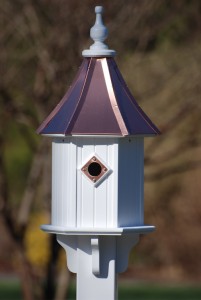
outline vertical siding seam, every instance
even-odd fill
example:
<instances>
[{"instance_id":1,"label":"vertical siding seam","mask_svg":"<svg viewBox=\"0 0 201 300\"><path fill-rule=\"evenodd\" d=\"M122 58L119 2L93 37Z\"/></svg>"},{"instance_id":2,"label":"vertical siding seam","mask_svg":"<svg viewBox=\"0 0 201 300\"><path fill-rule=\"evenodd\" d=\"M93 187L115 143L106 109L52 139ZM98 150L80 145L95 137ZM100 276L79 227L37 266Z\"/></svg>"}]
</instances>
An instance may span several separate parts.
<instances>
[{"instance_id":1,"label":"vertical siding seam","mask_svg":"<svg viewBox=\"0 0 201 300\"><path fill-rule=\"evenodd\" d=\"M139 194L139 179L137 179L137 175L139 174L139 162L140 158L138 156L139 149L138 138L137 138L131 142L135 143L134 144L134 151L135 155L134 160L135 173L134 171L135 177L134 176L135 184L135 188L133 193L134 199L134 214L132 224L134 221L134 225L138 225L135 223L138 223L138 218L140 217L137 217L139 212L139 198L138 200ZM136 183L137 181L137 185Z\"/></svg>"},{"instance_id":2,"label":"vertical siding seam","mask_svg":"<svg viewBox=\"0 0 201 300\"><path fill-rule=\"evenodd\" d=\"M113 216L110 216L110 212L111 214L110 203L114 200L110 199L112 195L112 189L111 191L112 184L109 184L110 182L113 178L113 174L112 174L108 177L107 184L107 195L106 212L107 212L106 216L106 220L107 228L110 226L111 228L111 222L112 220L109 222L110 217L111 217ZM111 159L111 150L112 150L114 146L110 147L108 147L108 166L110 166L111 167L113 172L114 172L114 164L112 160ZM109 159L111 160L109 165ZM112 154L112 158L113 160L113 156Z\"/></svg>"},{"instance_id":3,"label":"vertical siding seam","mask_svg":"<svg viewBox=\"0 0 201 300\"><path fill-rule=\"evenodd\" d=\"M66 166L67 170L67 174L68 182L66 182L66 187L65 207L67 218L67 226L70 227L72 226L72 222L73 214L72 210L73 208L72 202L73 200L72 193L73 189L72 174L73 170L72 169L72 147L70 138L68 138L67 141L67 151L66 155L68 165Z\"/></svg>"},{"instance_id":4,"label":"vertical siding seam","mask_svg":"<svg viewBox=\"0 0 201 300\"><path fill-rule=\"evenodd\" d=\"M56 143L55 141L54 148L54 167L53 174L51 175L55 174L54 177L54 197L53 202L54 208L52 209L55 209L55 213L53 214L54 216L54 224L56 223L57 225L57 207L56 203L59 201L57 201L57 197L58 197L56 188L57 184L57 179L58 181L57 176L58 178L55 166L56 154Z\"/></svg>"},{"instance_id":5,"label":"vertical siding seam","mask_svg":"<svg viewBox=\"0 0 201 300\"><path fill-rule=\"evenodd\" d=\"M106 201L105 205L106 215L105 223L106 221L105 225L106 229L108 226L108 222L107 218L108 214L108 180L109 178L107 174L106 183ZM107 148L106 161L108 166L111 167L111 164L109 164L109 146L107 143Z\"/></svg>"},{"instance_id":6,"label":"vertical siding seam","mask_svg":"<svg viewBox=\"0 0 201 300\"><path fill-rule=\"evenodd\" d=\"M96 200L97 195L96 192L96 188L97 187L93 186L93 204L92 202L93 208L93 216L92 227L94 228L96 216L95 214L96 210L96 204L97 198ZM94 137L93 142L94 146L93 147L93 152L96 153L96 146L95 144L96 140Z\"/></svg>"},{"instance_id":7,"label":"vertical siding seam","mask_svg":"<svg viewBox=\"0 0 201 300\"><path fill-rule=\"evenodd\" d=\"M78 171L78 167L80 162L81 150L80 143L76 138L77 150L77 159L76 163L77 173L77 183L76 187L77 199L76 197L77 204L77 208L76 212L77 220L76 227L80 227L80 220L81 216L80 218L81 210L80 204L81 198L80 194L81 192L81 185L82 175L81 177ZM80 190L78 192L78 186Z\"/></svg>"},{"instance_id":8,"label":"vertical siding seam","mask_svg":"<svg viewBox=\"0 0 201 300\"><path fill-rule=\"evenodd\" d=\"M77 195L76 202L77 204L76 217L77 215L76 220L76 227L79 227L80 223L80 212L81 214L80 207L80 196L81 188L79 192L78 191L78 185L80 188L81 184L81 179L80 175L78 171L79 162L80 158L80 145L78 140L76 138L77 152L77 162L76 160L77 175L76 173L77 178L76 191ZM79 214L78 212L79 209Z\"/></svg>"},{"instance_id":9,"label":"vertical siding seam","mask_svg":"<svg viewBox=\"0 0 201 300\"><path fill-rule=\"evenodd\" d=\"M142 154L140 150L141 150L141 142L139 138L138 141L138 152L140 157L139 166L138 165L139 171L139 183L140 187L139 192L139 213L140 219L139 217L140 224L142 221L142 214L141 216L142 208L142 189L141 185L142 181L142 172L141 168Z\"/></svg>"},{"instance_id":10,"label":"vertical siding seam","mask_svg":"<svg viewBox=\"0 0 201 300\"><path fill-rule=\"evenodd\" d=\"M118 217L119 219L119 212L118 214L119 206L118 208L119 202L119 196L118 185L120 176L119 175L119 152L120 140L117 142L116 140L115 149L115 153L114 157L116 157L116 162L115 160L116 168L116 179L115 186L116 184L115 190L116 188L115 195L115 207L116 205L115 210L115 227L118 227L119 226L119 222Z\"/></svg>"},{"instance_id":11,"label":"vertical siding seam","mask_svg":"<svg viewBox=\"0 0 201 300\"><path fill-rule=\"evenodd\" d=\"M55 154L56 160L55 164L56 176L56 189L55 187L56 194L56 198L57 196L55 205L56 207L56 224L59 225L58 223L59 207L58 209L59 198L58 200L59 195L59 191L62 187L62 183L60 178L60 182L59 189L58 188L58 183L59 179L58 170L57 166L59 166L60 169L60 164L58 158L58 140L57 143L55 145ZM61 191L60 192L61 194Z\"/></svg>"},{"instance_id":12,"label":"vertical siding seam","mask_svg":"<svg viewBox=\"0 0 201 300\"><path fill-rule=\"evenodd\" d=\"M79 226L81 227L83 224L83 176L80 176L80 197L79 204L80 208L79 221ZM80 165L84 164L83 163L83 148L81 144L80 146Z\"/></svg>"},{"instance_id":13,"label":"vertical siding seam","mask_svg":"<svg viewBox=\"0 0 201 300\"><path fill-rule=\"evenodd\" d=\"M56 185L55 189L56 195L56 200L55 204L56 208L56 216L55 214L56 220L56 225L58 225L58 213L59 215L58 202L59 204L58 198L59 194L58 196L58 180L59 180L58 176L58 172L56 166L57 165L59 165L58 158L58 140L55 144L55 159L56 159L55 163L56 179ZM62 187L59 184L60 188Z\"/></svg>"},{"instance_id":14,"label":"vertical siding seam","mask_svg":"<svg viewBox=\"0 0 201 300\"><path fill-rule=\"evenodd\" d=\"M55 178L53 180L53 174L55 173L54 162L55 158L54 151L54 143L56 142L52 141L52 171L51 169L52 173L51 175L52 179L52 183L51 196L51 223L54 224L55 224L55 215L56 211L55 206Z\"/></svg>"},{"instance_id":15,"label":"vertical siding seam","mask_svg":"<svg viewBox=\"0 0 201 300\"><path fill-rule=\"evenodd\" d=\"M142 154L140 150L141 150L141 141L139 137L138 140L138 153L140 158L139 163L138 170L139 168L139 183L140 187L139 192L139 214L140 218L139 219L141 225L142 219L142 212L141 214L142 210L142 185L141 187L142 179L142 172L141 168L142 160Z\"/></svg>"},{"instance_id":16,"label":"vertical siding seam","mask_svg":"<svg viewBox=\"0 0 201 300\"><path fill-rule=\"evenodd\" d=\"M69 139L66 139L64 145L64 151L65 155L66 165L64 165L64 174L66 174L66 177L67 181L65 181L65 196L63 200L63 212L65 216L66 214L66 220L64 220L65 227L66 225L68 228L71 222L70 217L71 202L69 201L71 201L69 196L71 195L71 189L70 168L71 168L69 159L70 157L70 149ZM66 147L66 151L65 149Z\"/></svg>"},{"instance_id":17,"label":"vertical siding seam","mask_svg":"<svg viewBox=\"0 0 201 300\"><path fill-rule=\"evenodd\" d=\"M63 224L59 224L63 226L64 222L63 209L64 193L64 184L63 179L65 178L64 174L65 176L64 168L64 164L61 164L62 174L62 192L61 199L62 197L61 206L61 223ZM62 150L60 164L63 161L64 157L64 143L62 143Z\"/></svg>"},{"instance_id":18,"label":"vertical siding seam","mask_svg":"<svg viewBox=\"0 0 201 300\"><path fill-rule=\"evenodd\" d=\"M141 195L141 185L140 187L141 177L140 179L141 173L140 175L141 171L140 168L141 162L140 145L139 138L136 138L136 155L137 169L136 176L139 176L138 186L138 190L136 186L137 193L136 202L138 207L136 219L138 224L139 224L139 222L141 218L140 217L141 205L140 201Z\"/></svg>"},{"instance_id":19,"label":"vertical siding seam","mask_svg":"<svg viewBox=\"0 0 201 300\"><path fill-rule=\"evenodd\" d=\"M61 198L60 199L56 199L59 200L56 205L57 207L57 225L60 225L58 224L59 220L59 207L58 205L60 200L61 206L62 204L62 197L61 197L62 195L62 172L61 174L60 183L59 188L60 186L59 190L57 187L57 197ZM56 149L56 154L59 168L58 167L57 172L57 184L59 179L58 171L59 170L61 165L60 164L60 160L57 158L62 155L57 151L59 151L58 148L59 148L58 145L58 143ZM59 191L60 189L60 193Z\"/></svg>"},{"instance_id":20,"label":"vertical siding seam","mask_svg":"<svg viewBox=\"0 0 201 300\"><path fill-rule=\"evenodd\" d=\"M141 174L142 172L141 177L141 203L140 201L141 205L141 220L143 225L144 223L144 138L142 138L141 141L142 145L141 148L142 146L142 151L140 152L142 152L141 156L142 154L141 163Z\"/></svg>"},{"instance_id":21,"label":"vertical siding seam","mask_svg":"<svg viewBox=\"0 0 201 300\"><path fill-rule=\"evenodd\" d=\"M59 178L57 167L57 163L59 166L58 155L58 141L55 146L55 152L56 160L55 169L57 170L56 175L56 198L57 196L55 205L56 207L56 223L58 226L58 218L59 210L58 206L59 200L58 202L59 198L58 200L59 193L58 184L59 179L58 176ZM60 188L62 187L59 184Z\"/></svg>"},{"instance_id":22,"label":"vertical siding seam","mask_svg":"<svg viewBox=\"0 0 201 300\"><path fill-rule=\"evenodd\" d=\"M76 154L75 161L75 169L76 167L75 173L76 177L75 175L75 186L74 184L75 192L75 202L74 211L75 209L74 214L74 224L73 224L76 228L77 226L77 200L78 202L77 197L78 195L77 191L78 175L78 149L77 140L78 139L74 138L72 139L72 143L74 139L74 144L76 148L75 151L75 156Z\"/></svg>"}]
</instances>

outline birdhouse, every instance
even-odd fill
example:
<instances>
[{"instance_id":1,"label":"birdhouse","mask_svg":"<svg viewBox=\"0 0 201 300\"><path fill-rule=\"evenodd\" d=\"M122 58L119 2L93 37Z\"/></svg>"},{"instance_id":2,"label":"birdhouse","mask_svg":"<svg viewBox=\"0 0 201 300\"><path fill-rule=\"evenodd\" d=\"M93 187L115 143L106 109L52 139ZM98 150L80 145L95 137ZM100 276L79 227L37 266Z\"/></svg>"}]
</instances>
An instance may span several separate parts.
<instances>
[{"instance_id":1,"label":"birdhouse","mask_svg":"<svg viewBox=\"0 0 201 300\"><path fill-rule=\"evenodd\" d=\"M77 273L77 267L75 249L82 248L84 252L92 254L89 265L93 266L91 272L93 276L105 274L107 266L103 266L107 258L103 259L101 268L99 244L106 245L106 249L113 249L108 239L103 238L107 236L126 236L121 243L118 239L119 249L123 249L122 243L126 244L130 237L137 237L142 233L153 231L154 226L144 225L144 198L143 194L144 186L144 137L158 135L159 131L137 103L128 88L122 76L114 59L115 51L108 48L104 41L107 36L107 28L103 25L102 18L103 9L99 6L95 8L96 21L90 33L94 42L90 49L83 51L83 62L71 86L59 103L41 125L37 132L42 135L52 137L52 193L51 224L42 226L43 230L56 234L60 243L71 252L72 262L70 269ZM117 272L125 269L122 265L123 250L119 250L119 256L115 258ZM86 294L86 299L98 299ZM82 242L78 242L78 237L85 237ZM134 243L131 238L128 248ZM110 250L103 250L103 254ZM101 299L105 298L101 292ZM105 299L114 299L108 298L106 294ZM89 259L86 255L85 260Z\"/></svg>"}]
</instances>

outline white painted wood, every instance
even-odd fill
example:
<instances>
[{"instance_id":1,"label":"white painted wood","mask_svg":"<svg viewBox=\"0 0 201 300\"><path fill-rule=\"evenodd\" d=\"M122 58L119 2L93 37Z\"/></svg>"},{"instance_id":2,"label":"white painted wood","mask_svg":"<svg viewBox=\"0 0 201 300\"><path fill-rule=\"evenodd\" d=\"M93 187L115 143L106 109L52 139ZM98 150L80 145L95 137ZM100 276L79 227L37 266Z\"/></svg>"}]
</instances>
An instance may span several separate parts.
<instances>
[{"instance_id":1,"label":"white painted wood","mask_svg":"<svg viewBox=\"0 0 201 300\"><path fill-rule=\"evenodd\" d=\"M77 196L76 201L77 201L76 206L77 223L77 227L81 227L82 213L82 175L81 171L82 161L82 143L79 142L79 137L78 139L74 138L75 143L77 147L77 163L76 167L77 175L75 178L77 186L76 189Z\"/></svg>"},{"instance_id":2,"label":"white painted wood","mask_svg":"<svg viewBox=\"0 0 201 300\"><path fill-rule=\"evenodd\" d=\"M143 184L144 180L143 167L144 156L143 155L143 138L126 138L119 141L119 160L118 177L119 175L118 184L118 226L128 226L143 225Z\"/></svg>"},{"instance_id":3,"label":"white painted wood","mask_svg":"<svg viewBox=\"0 0 201 300\"><path fill-rule=\"evenodd\" d=\"M53 141L52 160L52 225L64 227L68 228L72 227L95 228L111 228L143 225L143 181L144 183L143 166L143 137L138 137L120 139L116 138L76 137L70 137L66 138L57 138ZM95 155L112 171L95 186L82 172L81 169L86 162L94 156Z\"/></svg>"},{"instance_id":4,"label":"white painted wood","mask_svg":"<svg viewBox=\"0 0 201 300\"><path fill-rule=\"evenodd\" d=\"M95 194L94 201L94 227L106 227L107 225L107 203L108 199L107 194L107 179L103 177L103 180L99 186L94 190ZM95 152L104 164L108 165L108 158L107 153L108 145L102 144L99 143L100 144L96 144L95 148ZM98 142L96 139L96 143L98 143ZM111 168L111 166L108 167Z\"/></svg>"},{"instance_id":5,"label":"white painted wood","mask_svg":"<svg viewBox=\"0 0 201 300\"><path fill-rule=\"evenodd\" d=\"M52 144L52 224L56 225L72 227L76 227L76 149L70 138L66 138L64 139L55 139Z\"/></svg>"},{"instance_id":6,"label":"white painted wood","mask_svg":"<svg viewBox=\"0 0 201 300\"><path fill-rule=\"evenodd\" d=\"M83 299L92 300L103 300L101 299L113 300L117 300L117 273L124 272L128 265L129 253L132 247L136 245L139 239L139 234L127 234L120 236L72 236L61 235L57 234L57 240L64 249L65 249L67 257L67 264L70 271L77 274L77 292L76 299L79 300Z\"/></svg>"},{"instance_id":7,"label":"white painted wood","mask_svg":"<svg viewBox=\"0 0 201 300\"><path fill-rule=\"evenodd\" d=\"M139 235L140 234L132 232L134 233L126 234L121 235L123 236L117 237L116 238L116 271L117 273L121 273L125 271L128 267L129 259L129 255L132 248L138 243L139 239Z\"/></svg>"},{"instance_id":8,"label":"white painted wood","mask_svg":"<svg viewBox=\"0 0 201 300\"><path fill-rule=\"evenodd\" d=\"M116 154L117 148L117 139L111 138L112 139L104 138L77 138L78 143L77 144L78 149L77 152L78 153L77 162L78 173L77 180L77 204L78 226L85 227L105 227L110 226L114 227L117 215L114 216L113 208L115 204L112 202L117 202L117 198L118 197L114 198L114 183L116 180L115 173L116 175L116 170L114 170L114 157L118 159ZM82 167L94 155L101 160L101 162L107 166L111 170L106 177L101 180L100 184L95 185L80 171Z\"/></svg>"},{"instance_id":9,"label":"white painted wood","mask_svg":"<svg viewBox=\"0 0 201 300\"><path fill-rule=\"evenodd\" d=\"M41 225L41 229L46 232L58 234L71 236L72 235L96 236L100 236L100 235L104 236L108 236L112 235L117 236L121 236L125 234L133 234L131 233L145 234L153 232L155 230L155 226L149 225L133 226L127 227L107 228L98 228L84 227L86 228L80 227L76 227L74 228L57 226L51 225L46 225L48 224L44 225Z\"/></svg>"},{"instance_id":10,"label":"white painted wood","mask_svg":"<svg viewBox=\"0 0 201 300\"><path fill-rule=\"evenodd\" d=\"M82 183L82 192L80 201L82 202L81 206L82 206L81 220L80 222L82 227L93 227L94 223L94 187L88 179L84 176L81 177ZM94 144L91 144L89 140L87 140L83 146L82 144L82 159L78 164L78 168L81 169L84 164L93 156L94 152Z\"/></svg>"},{"instance_id":11,"label":"white painted wood","mask_svg":"<svg viewBox=\"0 0 201 300\"><path fill-rule=\"evenodd\" d=\"M58 144L57 140L53 142L52 159L52 223L55 225L64 225L63 222L63 204L67 202L66 200L65 202L66 195L65 189L66 191L65 178L68 178L68 162L69 150L69 144L62 144L60 139Z\"/></svg>"},{"instance_id":12,"label":"white painted wood","mask_svg":"<svg viewBox=\"0 0 201 300\"><path fill-rule=\"evenodd\" d=\"M76 166L77 162L77 147L72 140L71 142L69 154L70 155L69 158L70 163L69 164L69 174L68 172L69 178L69 190L70 204L68 205L67 212L67 218L72 227L76 227L77 221L77 179L76 181L77 174L77 170Z\"/></svg>"},{"instance_id":13,"label":"white painted wood","mask_svg":"<svg viewBox=\"0 0 201 300\"><path fill-rule=\"evenodd\" d=\"M111 300L117 300L117 285L116 262L116 240L114 236L105 237L99 241L99 237L81 236L75 236L71 237L63 235L57 235L57 240L61 246L65 249L68 258L67 261L68 267L71 272L77 273L77 291L76 300L83 300L85 299L90 300L100 300L104 299ZM96 245L98 244L99 254L93 252L94 240ZM93 274L94 267L99 274ZM101 262L98 265L97 259ZM95 257L92 256L95 254Z\"/></svg>"},{"instance_id":14,"label":"white painted wood","mask_svg":"<svg viewBox=\"0 0 201 300\"><path fill-rule=\"evenodd\" d=\"M104 254L102 250L102 254L100 268L100 274L97 276L92 273L92 262L91 237L78 237L78 241L77 256L78 260L77 267L78 265L77 276L77 300L84 300L82 299L91 300L101 300L105 299L109 300L113 300L117 299L117 295L116 291L117 287L117 276L115 268L115 244L116 242L114 237L110 237L110 239L106 239L104 245Z\"/></svg>"},{"instance_id":15,"label":"white painted wood","mask_svg":"<svg viewBox=\"0 0 201 300\"><path fill-rule=\"evenodd\" d=\"M94 41L94 42L90 47L90 49L85 50L81 53L84 57L109 56L113 56L115 55L115 51L110 49L108 49L108 47L104 42L105 39L107 38L108 32L107 28L104 26L102 18L103 11L103 7L101 6L96 6L95 9L96 16L96 20L94 25L91 29L90 32L90 36Z\"/></svg>"},{"instance_id":16,"label":"white painted wood","mask_svg":"<svg viewBox=\"0 0 201 300\"><path fill-rule=\"evenodd\" d=\"M113 144L112 143L108 149L108 161L111 162L111 166L113 170L113 172L109 178L108 179L107 185L108 189L107 214L107 227L109 228L113 227L114 228L118 227L118 182L119 178L118 174L119 154L119 139L116 139Z\"/></svg>"},{"instance_id":17,"label":"white painted wood","mask_svg":"<svg viewBox=\"0 0 201 300\"><path fill-rule=\"evenodd\" d=\"M100 275L100 248L99 237L92 237L91 240L91 245L92 255L91 253L92 259L92 273L97 276L98 275Z\"/></svg>"},{"instance_id":18,"label":"white painted wood","mask_svg":"<svg viewBox=\"0 0 201 300\"><path fill-rule=\"evenodd\" d=\"M101 227L105 228L106 226L107 228L107 200L108 202L107 195L107 183L106 179L103 183L98 186L99 187L94 190L94 228Z\"/></svg>"},{"instance_id":19,"label":"white painted wood","mask_svg":"<svg viewBox=\"0 0 201 300\"><path fill-rule=\"evenodd\" d=\"M59 244L63 247L66 253L67 259L67 266L70 271L70 272L77 273L78 269L78 265L77 250L77 236L69 236L57 234L57 240Z\"/></svg>"}]
</instances>

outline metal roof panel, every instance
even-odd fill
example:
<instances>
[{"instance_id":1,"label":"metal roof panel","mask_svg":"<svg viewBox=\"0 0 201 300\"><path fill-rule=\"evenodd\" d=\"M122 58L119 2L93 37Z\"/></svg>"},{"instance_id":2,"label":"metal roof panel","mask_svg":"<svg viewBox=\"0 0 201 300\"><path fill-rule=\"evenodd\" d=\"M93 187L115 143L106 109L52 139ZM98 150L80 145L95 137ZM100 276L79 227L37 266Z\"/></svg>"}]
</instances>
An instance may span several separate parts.
<instances>
[{"instance_id":1,"label":"metal roof panel","mask_svg":"<svg viewBox=\"0 0 201 300\"><path fill-rule=\"evenodd\" d=\"M160 134L157 128L143 111L135 100L127 87L125 82L113 58L94 58L85 58L75 79L72 85L58 105L41 125L37 131L38 133L52 135L60 134L67 135L115 135L119 136L136 135L147 135Z\"/></svg>"}]
</instances>

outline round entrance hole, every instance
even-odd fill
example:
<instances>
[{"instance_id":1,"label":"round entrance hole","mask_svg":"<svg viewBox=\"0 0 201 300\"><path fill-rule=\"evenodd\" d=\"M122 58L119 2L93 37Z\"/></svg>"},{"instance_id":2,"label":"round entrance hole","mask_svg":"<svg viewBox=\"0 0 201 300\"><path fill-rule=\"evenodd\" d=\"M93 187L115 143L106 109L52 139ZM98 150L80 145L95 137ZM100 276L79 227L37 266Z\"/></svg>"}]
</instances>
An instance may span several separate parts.
<instances>
[{"instance_id":1,"label":"round entrance hole","mask_svg":"<svg viewBox=\"0 0 201 300\"><path fill-rule=\"evenodd\" d=\"M101 174L102 168L100 164L96 162L93 162L89 164L88 168L88 172L91 176L96 177L94 176L99 176Z\"/></svg>"}]
</instances>

